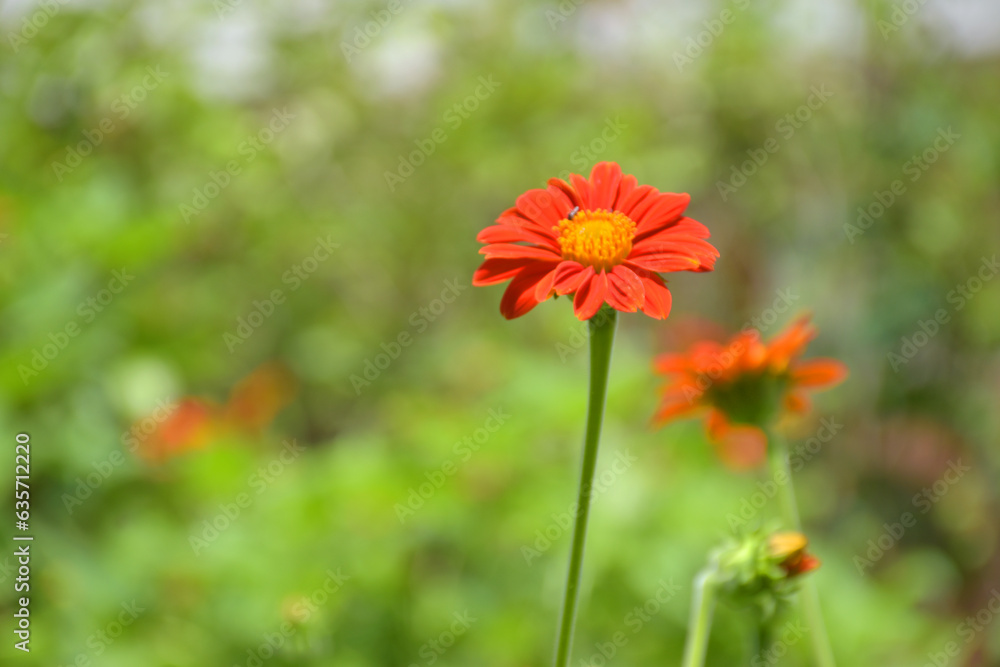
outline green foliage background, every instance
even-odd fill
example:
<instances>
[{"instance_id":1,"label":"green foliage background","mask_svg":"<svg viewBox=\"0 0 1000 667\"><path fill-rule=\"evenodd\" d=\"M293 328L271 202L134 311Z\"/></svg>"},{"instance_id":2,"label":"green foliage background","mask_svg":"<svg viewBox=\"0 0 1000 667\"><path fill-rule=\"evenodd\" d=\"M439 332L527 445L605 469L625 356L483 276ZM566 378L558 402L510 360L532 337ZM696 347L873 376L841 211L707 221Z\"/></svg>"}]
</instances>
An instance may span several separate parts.
<instances>
[{"instance_id":1,"label":"green foliage background","mask_svg":"<svg viewBox=\"0 0 1000 667\"><path fill-rule=\"evenodd\" d=\"M365 42L357 36L386 3L118 2L0 6L0 341L0 422L9 454L0 487L11 498L14 433L32 434L32 653L22 656L5 629L2 663L115 667L252 665L283 627L292 629L266 665L544 665L550 660L570 538L557 524L575 495L587 371L580 326L563 298L509 323L497 313L502 288L464 289L442 309L436 302L450 281L466 287L480 259L474 235L526 189L607 158L660 189L692 193L690 215L708 225L722 254L715 273L673 275L674 314L663 324L638 315L620 318L599 472L608 473L617 455L635 459L595 502L573 664L679 664L694 574L765 476L724 469L695 421L649 430L657 396L650 356L674 346L692 315L736 329L790 292L795 310L812 310L822 333L810 353L843 359L853 374L793 428L793 447L815 435L824 417L844 426L804 464L796 482L810 538L824 566L815 573L840 665L915 666L956 644L952 665L1000 664L999 624L968 635L959 624L986 607L1000 585L997 520L1000 288L989 278L969 298L952 295L994 257L1000 237L998 40L979 48L951 32L942 4L929 2L903 21L891 3L407 2ZM222 401L235 382L269 359L288 363L302 383L298 397L259 440L227 439L159 466L143 464L127 446L129 425L185 394ZM711 665L747 664L751 658L747 618L737 609L721 608L708 657ZM917 523L861 574L856 559L907 511ZM15 603L12 546L0 554L0 617L9 629ZM252 501L197 554L190 541L243 493ZM924 512L914 499L958 460L971 468ZM244 342L225 339L276 289L285 299ZM446 138L400 183L385 177L437 129ZM734 193L719 187L771 138L779 145ZM22 370L72 322L80 331L35 376ZM405 331L413 340L367 385L355 378ZM287 274L314 252L320 238L339 247L295 288ZM859 235L858 216L898 179L906 189ZM890 361L940 309L949 317L910 359ZM99 312L87 308L118 269L135 278ZM294 116L261 150L243 144L270 123L276 108ZM912 164L948 128L960 136L923 171ZM504 412L504 423L474 451L460 443L486 424L491 409ZM306 448L267 482L260 482L288 439ZM820 86L833 94L795 128L788 120ZM143 610L112 642L101 639L132 601ZM209 199L211 177L235 159L241 172ZM113 468L80 504L68 502L89 474ZM440 486L405 517L399 510L421 484ZM809 664L807 641L796 641L779 664ZM459 115L484 76L500 85ZM445 651L455 613L475 619ZM635 613L672 583L679 589L643 617ZM619 631L629 640L607 661L599 651ZM0 531L9 546L13 518Z\"/></svg>"}]
</instances>

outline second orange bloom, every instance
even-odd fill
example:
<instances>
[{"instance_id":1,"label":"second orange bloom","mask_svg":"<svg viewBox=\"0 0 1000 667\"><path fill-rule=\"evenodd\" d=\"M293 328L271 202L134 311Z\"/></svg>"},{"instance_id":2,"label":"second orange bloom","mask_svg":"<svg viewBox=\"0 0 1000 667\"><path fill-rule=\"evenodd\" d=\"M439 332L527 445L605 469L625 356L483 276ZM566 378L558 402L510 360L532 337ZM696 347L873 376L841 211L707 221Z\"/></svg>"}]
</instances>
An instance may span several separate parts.
<instances>
[{"instance_id":1,"label":"second orange bloom","mask_svg":"<svg viewBox=\"0 0 1000 667\"><path fill-rule=\"evenodd\" d=\"M659 424L701 412L707 413L706 424L709 436L726 462L738 468L749 467L761 463L766 446L765 430L774 424L783 412L805 413L810 407L808 392L832 387L847 377L847 367L839 361L825 358L802 360L807 344L818 334L807 315L797 320L767 343L762 342L758 331L745 329L725 344L712 341L700 341L683 354L663 354L654 361L654 371L667 377L667 384L663 387L661 404L653 420Z\"/></svg>"}]
</instances>

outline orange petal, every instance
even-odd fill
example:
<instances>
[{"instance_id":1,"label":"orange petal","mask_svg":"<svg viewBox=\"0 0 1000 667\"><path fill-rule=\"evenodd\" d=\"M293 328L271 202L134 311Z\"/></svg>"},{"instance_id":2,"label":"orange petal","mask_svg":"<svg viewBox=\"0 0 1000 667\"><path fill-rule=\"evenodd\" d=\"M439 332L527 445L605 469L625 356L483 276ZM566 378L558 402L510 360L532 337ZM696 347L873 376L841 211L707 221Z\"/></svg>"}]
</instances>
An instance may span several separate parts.
<instances>
[{"instance_id":1,"label":"orange petal","mask_svg":"<svg viewBox=\"0 0 1000 667\"><path fill-rule=\"evenodd\" d=\"M577 291L574 301L574 312L579 320L588 320L593 317L604 303L608 288L607 275L602 271L583 283Z\"/></svg>"},{"instance_id":2,"label":"orange petal","mask_svg":"<svg viewBox=\"0 0 1000 667\"><path fill-rule=\"evenodd\" d=\"M587 280L594 275L594 269L591 267L586 267L574 261L567 260L558 265L556 274L553 286L557 294L562 295L574 292Z\"/></svg>"},{"instance_id":3,"label":"orange petal","mask_svg":"<svg viewBox=\"0 0 1000 667\"><path fill-rule=\"evenodd\" d=\"M517 275L525 267L538 261L531 258L492 258L487 260L475 271L472 285L477 286L485 286L507 281Z\"/></svg>"},{"instance_id":4,"label":"orange petal","mask_svg":"<svg viewBox=\"0 0 1000 667\"><path fill-rule=\"evenodd\" d=\"M565 215L569 211L570 207L566 205L566 198L561 193L557 195L554 189L532 189L519 196L516 201L516 206L519 213L545 230L551 230Z\"/></svg>"},{"instance_id":5,"label":"orange petal","mask_svg":"<svg viewBox=\"0 0 1000 667\"><path fill-rule=\"evenodd\" d=\"M483 229L477 236L477 241L488 244L523 242L539 244L558 249L558 243L553 235L544 235L533 228L506 224L496 224Z\"/></svg>"},{"instance_id":6,"label":"orange petal","mask_svg":"<svg viewBox=\"0 0 1000 667\"><path fill-rule=\"evenodd\" d=\"M837 360L826 358L816 358L796 363L792 368L791 375L793 381L798 387L819 388L828 388L837 384L847 378L848 372L847 366Z\"/></svg>"},{"instance_id":7,"label":"orange petal","mask_svg":"<svg viewBox=\"0 0 1000 667\"><path fill-rule=\"evenodd\" d=\"M636 213L636 217L629 216L637 223L636 236L638 237L657 228L672 224L678 221L689 204L691 197L686 193L661 193L652 201L650 206L639 209Z\"/></svg>"},{"instance_id":8,"label":"orange petal","mask_svg":"<svg viewBox=\"0 0 1000 667\"><path fill-rule=\"evenodd\" d=\"M581 208L586 210L594 208L591 203L593 199L593 189L589 180L578 174L570 174L570 182L572 187L576 192L579 199L582 203Z\"/></svg>"},{"instance_id":9,"label":"orange petal","mask_svg":"<svg viewBox=\"0 0 1000 667\"><path fill-rule=\"evenodd\" d=\"M669 353L660 355L654 358L653 365L654 372L661 374L682 373L690 368L690 362L687 356L682 354Z\"/></svg>"},{"instance_id":10,"label":"orange petal","mask_svg":"<svg viewBox=\"0 0 1000 667\"><path fill-rule=\"evenodd\" d=\"M623 265L618 265L613 268L612 272L608 275L609 287L607 298L609 303L618 310L626 312L636 312L640 306L644 303L645 297L643 285L638 276L632 271Z\"/></svg>"},{"instance_id":11,"label":"orange petal","mask_svg":"<svg viewBox=\"0 0 1000 667\"><path fill-rule=\"evenodd\" d=\"M616 205L618 210L627 215L635 221L633 215L636 209L641 206L648 199L655 196L659 192L650 185L642 185L633 190Z\"/></svg>"},{"instance_id":12,"label":"orange petal","mask_svg":"<svg viewBox=\"0 0 1000 667\"><path fill-rule=\"evenodd\" d=\"M653 423L656 425L661 425L667 422L687 416L699 410L702 406L696 402L682 398L669 401L664 401L653 415Z\"/></svg>"},{"instance_id":13,"label":"orange petal","mask_svg":"<svg viewBox=\"0 0 1000 667\"><path fill-rule=\"evenodd\" d=\"M641 310L647 315L656 319L665 319L670 313L672 302L672 296L661 277L655 274L649 274L644 271L640 273L636 272L643 284L645 299Z\"/></svg>"},{"instance_id":14,"label":"orange petal","mask_svg":"<svg viewBox=\"0 0 1000 667\"><path fill-rule=\"evenodd\" d=\"M549 247L532 246L507 243L494 243L481 248L479 252L489 258L504 258L523 259L528 258L537 259L545 261L561 261L561 256L555 250Z\"/></svg>"},{"instance_id":15,"label":"orange petal","mask_svg":"<svg viewBox=\"0 0 1000 667\"><path fill-rule=\"evenodd\" d=\"M147 439L140 441L138 455L152 462L160 462L189 450L200 448L209 441L214 430L218 428L222 422L219 407L201 399L188 397L180 400L167 417Z\"/></svg>"},{"instance_id":16,"label":"orange petal","mask_svg":"<svg viewBox=\"0 0 1000 667\"><path fill-rule=\"evenodd\" d=\"M808 546L808 538L800 532L796 531L781 531L772 534L768 537L767 544L769 554L773 557L783 559L802 554Z\"/></svg>"},{"instance_id":17,"label":"orange petal","mask_svg":"<svg viewBox=\"0 0 1000 667\"><path fill-rule=\"evenodd\" d=\"M818 333L815 327L810 324L811 315L807 313L800 316L781 332L769 341L767 346L769 363L779 371L785 370L793 358L801 356L810 342Z\"/></svg>"},{"instance_id":18,"label":"orange petal","mask_svg":"<svg viewBox=\"0 0 1000 667\"><path fill-rule=\"evenodd\" d=\"M633 175L624 175L621 180L615 200L612 205L613 210L621 210L621 206L635 190L638 186L637 178Z\"/></svg>"},{"instance_id":19,"label":"orange petal","mask_svg":"<svg viewBox=\"0 0 1000 667\"><path fill-rule=\"evenodd\" d=\"M563 180L558 178L550 178L548 184L550 190L554 188L560 191L570 203L570 210L574 207L585 208L584 203L579 194L572 186Z\"/></svg>"},{"instance_id":20,"label":"orange petal","mask_svg":"<svg viewBox=\"0 0 1000 667\"><path fill-rule=\"evenodd\" d=\"M537 306L539 302L535 297L535 289L539 281L555 266L549 263L539 263L526 268L514 278L508 286L501 300L500 309L505 318L512 319L522 316Z\"/></svg>"},{"instance_id":21,"label":"orange petal","mask_svg":"<svg viewBox=\"0 0 1000 667\"><path fill-rule=\"evenodd\" d=\"M554 283L557 273L559 265L555 265L548 273L544 274L535 287L535 299L539 302L543 302L552 296L555 292L554 287Z\"/></svg>"},{"instance_id":22,"label":"orange petal","mask_svg":"<svg viewBox=\"0 0 1000 667\"><path fill-rule=\"evenodd\" d=\"M613 206L618 194L618 189L622 176L621 168L617 163L604 161L596 164L591 171L590 182L593 189L593 194L589 203L590 209L599 209L612 210Z\"/></svg>"}]
</instances>

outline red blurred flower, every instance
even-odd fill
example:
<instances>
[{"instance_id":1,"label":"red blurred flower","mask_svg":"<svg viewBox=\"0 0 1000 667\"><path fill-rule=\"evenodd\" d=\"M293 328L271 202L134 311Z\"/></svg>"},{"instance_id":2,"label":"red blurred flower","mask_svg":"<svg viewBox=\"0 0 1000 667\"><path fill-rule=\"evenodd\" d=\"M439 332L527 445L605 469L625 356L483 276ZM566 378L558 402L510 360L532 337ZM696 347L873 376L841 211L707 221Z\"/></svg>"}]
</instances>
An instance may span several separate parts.
<instances>
[{"instance_id":1,"label":"red blurred flower","mask_svg":"<svg viewBox=\"0 0 1000 667\"><path fill-rule=\"evenodd\" d=\"M477 239L487 245L479 251L487 258L474 275L473 284L481 287L510 280L499 309L507 319L518 318L552 296L574 294L574 312L580 320L590 319L604 303L622 312L642 312L659 320L668 316L672 297L659 273L712 270L719 252L705 240L711 235L704 225L682 215L691 198L686 194L662 193L648 185L639 186L634 175L623 175L618 163L602 162L594 166L589 180L572 173L569 183L557 178L550 179L546 189L532 189L517 198L516 205L503 213L493 225L481 231Z\"/></svg>"},{"instance_id":2,"label":"red blurred flower","mask_svg":"<svg viewBox=\"0 0 1000 667\"><path fill-rule=\"evenodd\" d=\"M761 462L766 448L766 437L763 428L772 425L783 410L799 413L807 412L810 406L807 391L828 388L842 381L847 375L847 368L839 361L824 358L800 360L808 344L818 334L808 315L801 317L767 343L763 343L758 332L752 329L742 331L724 345L713 341L699 341L686 354L663 354L654 361L654 371L668 377L654 421L659 424L707 409L706 425L710 438L719 448L725 461L738 468L751 467Z\"/></svg>"},{"instance_id":3,"label":"red blurred flower","mask_svg":"<svg viewBox=\"0 0 1000 667\"><path fill-rule=\"evenodd\" d=\"M286 368L276 363L266 363L256 369L237 383L231 391L229 399L224 406L196 397L183 397L167 416L161 419L149 436L138 439L140 456L152 462L160 462L188 451L202 448L214 439L234 433L253 436L266 427L293 398L297 389L295 380ZM132 428L132 433L146 433L138 424Z\"/></svg>"},{"instance_id":4,"label":"red blurred flower","mask_svg":"<svg viewBox=\"0 0 1000 667\"><path fill-rule=\"evenodd\" d=\"M153 462L163 461L188 451L202 448L218 431L218 406L198 398L186 397L181 400L151 434L148 438L140 440L141 447L138 451L143 458Z\"/></svg>"}]
</instances>

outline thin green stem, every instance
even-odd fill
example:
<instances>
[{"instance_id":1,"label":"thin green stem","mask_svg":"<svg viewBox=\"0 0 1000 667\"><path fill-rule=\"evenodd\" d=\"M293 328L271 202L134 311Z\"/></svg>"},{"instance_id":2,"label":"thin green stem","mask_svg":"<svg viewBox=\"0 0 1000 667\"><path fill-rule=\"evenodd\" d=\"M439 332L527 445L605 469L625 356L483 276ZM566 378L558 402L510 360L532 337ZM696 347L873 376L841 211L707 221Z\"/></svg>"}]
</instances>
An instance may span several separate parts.
<instances>
[{"instance_id":1,"label":"thin green stem","mask_svg":"<svg viewBox=\"0 0 1000 667\"><path fill-rule=\"evenodd\" d=\"M769 650L772 642L771 635L771 622L756 618L756 631L754 641L755 646L751 661L752 665L760 664L764 656Z\"/></svg>"},{"instance_id":2,"label":"thin green stem","mask_svg":"<svg viewBox=\"0 0 1000 667\"><path fill-rule=\"evenodd\" d=\"M812 578L807 578L803 583L800 593L801 603L807 626L811 631L812 645L818 667L835 667L835 661L823 617L818 590Z\"/></svg>"},{"instance_id":3,"label":"thin green stem","mask_svg":"<svg viewBox=\"0 0 1000 667\"><path fill-rule=\"evenodd\" d=\"M598 447L603 419L612 347L617 320L617 311L605 307L589 320L590 356L590 387L583 457L568 575L557 643L555 667L565 667L569 665L587 526L589 515L594 473L598 456Z\"/></svg>"},{"instance_id":4,"label":"thin green stem","mask_svg":"<svg viewBox=\"0 0 1000 667\"><path fill-rule=\"evenodd\" d=\"M699 573L695 580L690 619L686 641L682 667L704 667L705 659L707 652L715 601L716 586L714 569L707 568Z\"/></svg>"},{"instance_id":5,"label":"thin green stem","mask_svg":"<svg viewBox=\"0 0 1000 667\"><path fill-rule=\"evenodd\" d=\"M772 476L781 491L781 497L784 519L790 528L801 531L801 525L791 472L787 444L771 430L768 434L768 458ZM809 631L817 667L835 667L835 661L823 618L818 591L812 578L807 576L802 584L800 592L800 603Z\"/></svg>"},{"instance_id":6,"label":"thin green stem","mask_svg":"<svg viewBox=\"0 0 1000 667\"><path fill-rule=\"evenodd\" d=\"M772 477L780 490L781 496L780 501L782 506L783 518L790 528L801 532L801 525L795 491L793 486L787 446L783 439L780 438L772 431L767 433L768 447L768 460Z\"/></svg>"}]
</instances>

